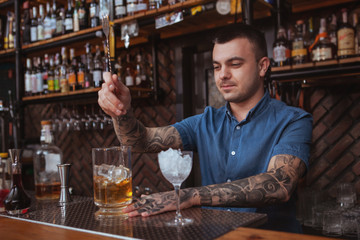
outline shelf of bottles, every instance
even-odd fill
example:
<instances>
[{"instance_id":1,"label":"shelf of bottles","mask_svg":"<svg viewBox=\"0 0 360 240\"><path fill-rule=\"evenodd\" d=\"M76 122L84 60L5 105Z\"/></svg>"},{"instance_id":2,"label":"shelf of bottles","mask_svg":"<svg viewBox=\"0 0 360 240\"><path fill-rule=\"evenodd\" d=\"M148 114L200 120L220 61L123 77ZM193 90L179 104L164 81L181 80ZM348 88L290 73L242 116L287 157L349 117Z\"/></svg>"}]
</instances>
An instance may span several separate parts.
<instances>
[{"instance_id":1,"label":"shelf of bottles","mask_svg":"<svg viewBox=\"0 0 360 240\"><path fill-rule=\"evenodd\" d=\"M335 73L337 74L356 73L360 74L360 25L358 20L360 9L350 9L342 8L337 12L333 13L329 16L321 16L320 21L318 34L315 34L313 27L314 25L312 16L307 21L301 20L296 21L295 26L291 26L287 29L280 27L273 45L272 74L272 79L281 80L297 79L303 77L310 77L316 74L329 76Z\"/></svg>"}]
</instances>

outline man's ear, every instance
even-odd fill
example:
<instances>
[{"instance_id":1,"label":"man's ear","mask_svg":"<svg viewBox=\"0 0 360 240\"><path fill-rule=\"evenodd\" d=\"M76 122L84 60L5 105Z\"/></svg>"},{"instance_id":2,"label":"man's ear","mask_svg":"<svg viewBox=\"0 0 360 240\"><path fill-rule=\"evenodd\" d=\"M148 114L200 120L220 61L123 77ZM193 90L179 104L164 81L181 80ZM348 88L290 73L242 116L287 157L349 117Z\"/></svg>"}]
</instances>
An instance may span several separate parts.
<instances>
[{"instance_id":1,"label":"man's ear","mask_svg":"<svg viewBox=\"0 0 360 240\"><path fill-rule=\"evenodd\" d=\"M270 64L270 61L268 57L264 57L259 60L259 76L261 77L265 77L265 75Z\"/></svg>"}]
</instances>

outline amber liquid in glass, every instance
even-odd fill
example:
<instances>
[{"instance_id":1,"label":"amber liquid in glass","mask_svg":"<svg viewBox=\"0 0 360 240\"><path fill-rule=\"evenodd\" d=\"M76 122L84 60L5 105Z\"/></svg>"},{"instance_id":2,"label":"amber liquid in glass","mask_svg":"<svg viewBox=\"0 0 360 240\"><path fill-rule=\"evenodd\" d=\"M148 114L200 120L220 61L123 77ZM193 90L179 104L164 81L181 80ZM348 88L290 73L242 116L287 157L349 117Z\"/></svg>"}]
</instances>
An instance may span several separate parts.
<instances>
[{"instance_id":1,"label":"amber liquid in glass","mask_svg":"<svg viewBox=\"0 0 360 240\"><path fill-rule=\"evenodd\" d=\"M131 203L132 197L132 179L128 178L120 181L109 181L106 177L100 176L94 176L94 200L96 205L100 207L109 208L115 208L125 206Z\"/></svg>"},{"instance_id":2,"label":"amber liquid in glass","mask_svg":"<svg viewBox=\"0 0 360 240\"><path fill-rule=\"evenodd\" d=\"M11 186L10 192L4 202L4 205L7 212L12 215L20 214L24 214L27 213L29 208L30 208L31 200L25 192L23 188L22 183L21 174L13 174L13 179L12 188Z\"/></svg>"},{"instance_id":3,"label":"amber liquid in glass","mask_svg":"<svg viewBox=\"0 0 360 240\"><path fill-rule=\"evenodd\" d=\"M60 198L61 186L60 182L54 182L49 184L43 183L35 184L35 190L36 198L40 200L47 200L58 199Z\"/></svg>"}]
</instances>

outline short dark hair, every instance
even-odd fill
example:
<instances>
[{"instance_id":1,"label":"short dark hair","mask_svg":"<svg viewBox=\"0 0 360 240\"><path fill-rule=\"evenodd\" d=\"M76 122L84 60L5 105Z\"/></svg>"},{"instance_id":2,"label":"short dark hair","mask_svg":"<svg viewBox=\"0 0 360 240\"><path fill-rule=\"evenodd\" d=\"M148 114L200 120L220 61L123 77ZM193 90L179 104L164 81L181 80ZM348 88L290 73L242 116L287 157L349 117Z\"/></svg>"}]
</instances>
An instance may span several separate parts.
<instances>
[{"instance_id":1,"label":"short dark hair","mask_svg":"<svg viewBox=\"0 0 360 240\"><path fill-rule=\"evenodd\" d=\"M245 38L254 46L255 56L257 61L263 57L267 57L267 47L265 38L263 33L259 30L252 26L244 24L232 24L221 28L215 35L213 42L215 44L223 44L233 40L237 38Z\"/></svg>"}]
</instances>

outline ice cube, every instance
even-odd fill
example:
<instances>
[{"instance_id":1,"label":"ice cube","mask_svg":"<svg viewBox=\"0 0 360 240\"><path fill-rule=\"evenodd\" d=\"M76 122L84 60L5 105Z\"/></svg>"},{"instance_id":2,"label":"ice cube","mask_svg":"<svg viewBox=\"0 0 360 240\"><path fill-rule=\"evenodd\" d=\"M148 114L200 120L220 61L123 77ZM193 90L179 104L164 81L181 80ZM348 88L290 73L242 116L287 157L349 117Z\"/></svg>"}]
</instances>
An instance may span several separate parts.
<instances>
[{"instance_id":1,"label":"ice cube","mask_svg":"<svg viewBox=\"0 0 360 240\"><path fill-rule=\"evenodd\" d=\"M129 177L128 174L129 176L128 172L129 174L129 169L126 168L122 166L118 166L120 167L115 167L113 171L112 178L112 179L117 181L121 181Z\"/></svg>"},{"instance_id":2,"label":"ice cube","mask_svg":"<svg viewBox=\"0 0 360 240\"><path fill-rule=\"evenodd\" d=\"M100 176L107 177L105 178L112 179L112 176L115 166L111 165L103 164L99 166L97 170L97 174Z\"/></svg>"}]
</instances>

